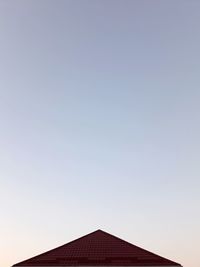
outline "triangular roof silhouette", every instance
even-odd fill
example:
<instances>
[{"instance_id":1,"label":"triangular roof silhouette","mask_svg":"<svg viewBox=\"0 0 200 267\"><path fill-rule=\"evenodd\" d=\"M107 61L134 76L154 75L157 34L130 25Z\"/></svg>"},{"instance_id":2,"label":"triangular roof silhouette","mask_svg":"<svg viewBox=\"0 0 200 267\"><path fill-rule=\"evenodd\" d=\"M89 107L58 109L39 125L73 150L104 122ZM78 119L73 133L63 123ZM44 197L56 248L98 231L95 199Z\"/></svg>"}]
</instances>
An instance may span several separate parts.
<instances>
[{"instance_id":1,"label":"triangular roof silhouette","mask_svg":"<svg viewBox=\"0 0 200 267\"><path fill-rule=\"evenodd\" d=\"M70 242L66 244L51 250L29 259L16 264L14 266L73 266L181 266L177 263L157 255L132 244L119 238L112 235L101 230L96 231L91 233Z\"/></svg>"}]
</instances>

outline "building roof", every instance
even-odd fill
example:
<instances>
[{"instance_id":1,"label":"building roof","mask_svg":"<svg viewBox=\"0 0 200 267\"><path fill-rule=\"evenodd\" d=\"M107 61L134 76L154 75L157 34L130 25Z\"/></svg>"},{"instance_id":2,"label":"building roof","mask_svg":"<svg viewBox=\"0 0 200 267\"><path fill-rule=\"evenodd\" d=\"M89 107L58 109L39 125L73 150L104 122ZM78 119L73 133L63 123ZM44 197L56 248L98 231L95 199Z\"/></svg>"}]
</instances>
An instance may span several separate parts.
<instances>
[{"instance_id":1,"label":"building roof","mask_svg":"<svg viewBox=\"0 0 200 267\"><path fill-rule=\"evenodd\" d=\"M39 255L29 259L21 262L14 265L15 267L20 266L89 266L181 266L177 263L157 255L132 244L119 238L112 235L101 230L96 231L91 233L68 243Z\"/></svg>"}]
</instances>

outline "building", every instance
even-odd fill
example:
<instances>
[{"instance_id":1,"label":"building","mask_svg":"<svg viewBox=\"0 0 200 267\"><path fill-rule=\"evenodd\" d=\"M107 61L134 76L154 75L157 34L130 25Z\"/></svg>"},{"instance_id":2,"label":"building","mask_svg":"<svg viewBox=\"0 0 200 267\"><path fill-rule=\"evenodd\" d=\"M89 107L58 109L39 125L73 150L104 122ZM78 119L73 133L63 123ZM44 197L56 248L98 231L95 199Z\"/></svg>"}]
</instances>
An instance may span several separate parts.
<instances>
[{"instance_id":1,"label":"building","mask_svg":"<svg viewBox=\"0 0 200 267\"><path fill-rule=\"evenodd\" d=\"M104 267L115 266L129 266L140 267L144 266L159 267L176 267L181 266L180 264L157 255L112 235L101 230L98 230L89 234L79 238L66 244L46 252L39 255L13 265L13 267L50 267L79 266L83 267L92 266L100 266Z\"/></svg>"}]
</instances>

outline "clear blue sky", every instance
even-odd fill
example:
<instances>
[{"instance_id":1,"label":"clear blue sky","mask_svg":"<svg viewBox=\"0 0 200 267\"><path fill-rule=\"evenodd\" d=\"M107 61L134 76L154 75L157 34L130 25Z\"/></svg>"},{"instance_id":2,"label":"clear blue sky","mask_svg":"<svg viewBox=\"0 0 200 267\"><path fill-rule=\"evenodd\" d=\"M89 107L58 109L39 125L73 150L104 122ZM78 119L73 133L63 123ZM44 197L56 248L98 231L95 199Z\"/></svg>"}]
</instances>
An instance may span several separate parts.
<instances>
[{"instance_id":1,"label":"clear blue sky","mask_svg":"<svg viewBox=\"0 0 200 267\"><path fill-rule=\"evenodd\" d=\"M17 262L55 247L94 230L100 228L140 246L179 262L186 267L199 267L200 217L200 20L200 2L192 0L145 0L0 0L0 200L0 235L1 267L8 267Z\"/></svg>"}]
</instances>

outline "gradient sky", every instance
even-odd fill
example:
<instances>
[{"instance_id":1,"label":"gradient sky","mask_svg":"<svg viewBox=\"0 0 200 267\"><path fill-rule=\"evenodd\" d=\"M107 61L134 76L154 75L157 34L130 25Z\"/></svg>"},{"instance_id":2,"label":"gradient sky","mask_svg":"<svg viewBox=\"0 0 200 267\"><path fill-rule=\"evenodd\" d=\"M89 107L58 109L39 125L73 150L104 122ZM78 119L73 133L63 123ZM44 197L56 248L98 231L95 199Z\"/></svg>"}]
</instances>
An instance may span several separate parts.
<instances>
[{"instance_id":1,"label":"gradient sky","mask_svg":"<svg viewBox=\"0 0 200 267\"><path fill-rule=\"evenodd\" d=\"M0 200L0 267L8 267L17 262L55 247L100 228L140 246L180 263L186 267L199 267L200 219L200 23L200 1L184 0L56 0L0 0Z\"/></svg>"}]
</instances>

